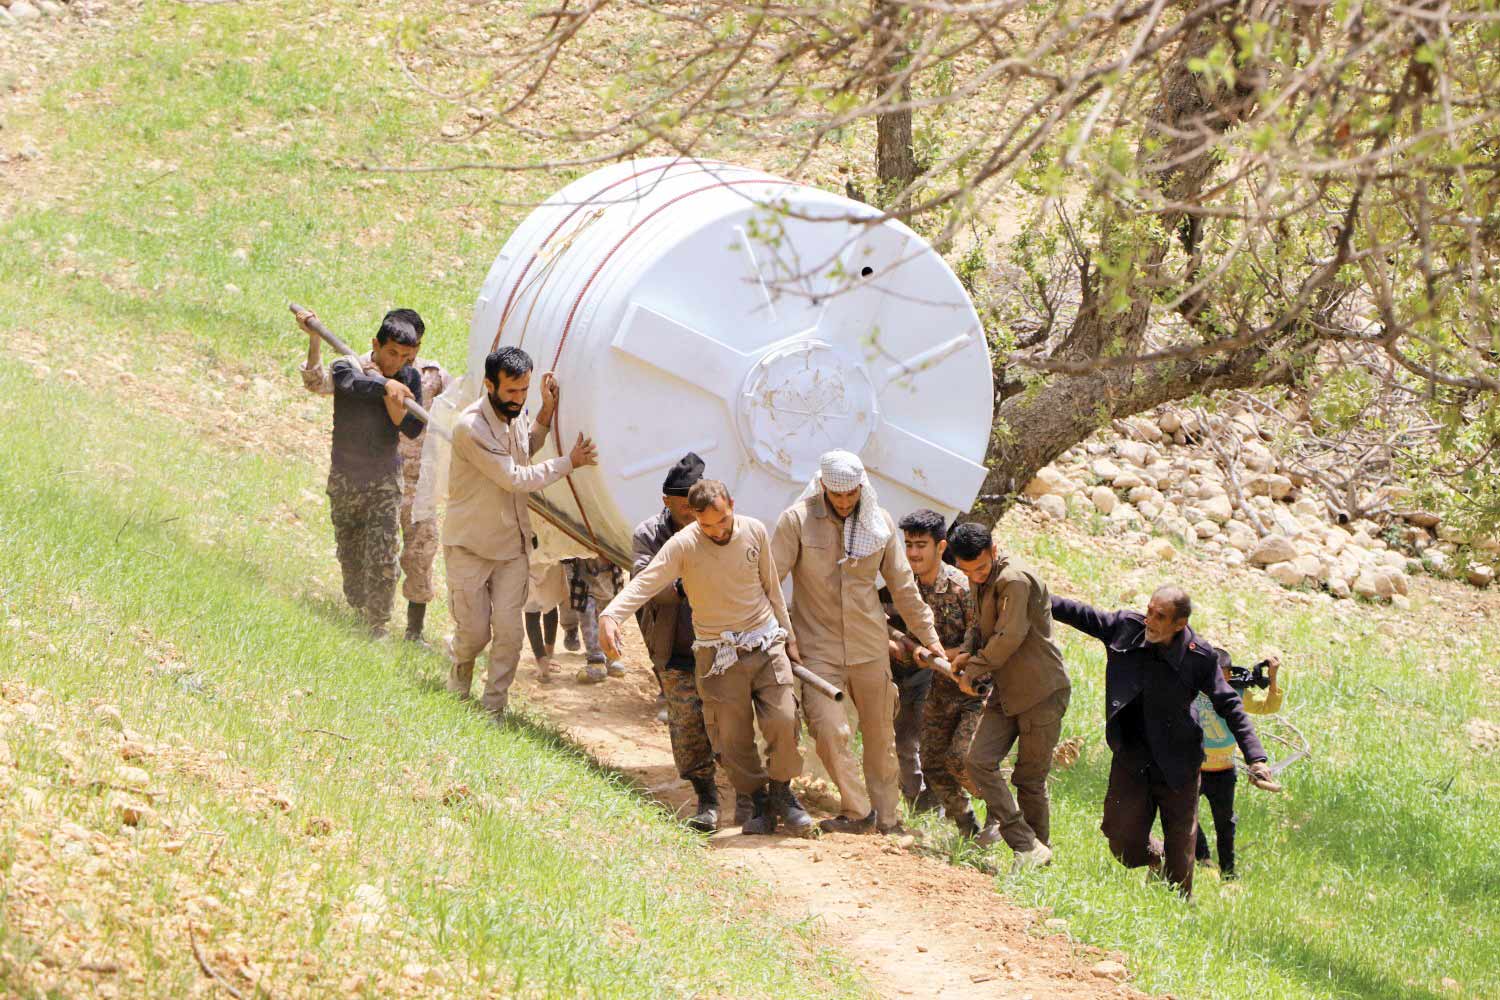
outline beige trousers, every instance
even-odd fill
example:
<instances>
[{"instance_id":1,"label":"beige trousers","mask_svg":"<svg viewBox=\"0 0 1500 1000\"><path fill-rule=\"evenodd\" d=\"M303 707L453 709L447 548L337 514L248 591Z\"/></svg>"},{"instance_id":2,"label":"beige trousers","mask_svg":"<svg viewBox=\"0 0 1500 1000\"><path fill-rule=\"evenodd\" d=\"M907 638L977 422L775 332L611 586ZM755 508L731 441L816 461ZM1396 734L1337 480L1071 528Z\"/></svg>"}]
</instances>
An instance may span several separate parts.
<instances>
[{"instance_id":1,"label":"beige trousers","mask_svg":"<svg viewBox=\"0 0 1500 1000\"><path fill-rule=\"evenodd\" d=\"M806 660L803 664L816 675L843 689L855 706L863 741L863 769L865 785L861 784L851 745L852 736L845 707L806 685L800 685L801 703L820 761L839 789L841 813L852 818L864 818L873 807L880 825L895 824L900 818L899 766L895 750L894 717L899 693L891 677L888 659L844 666Z\"/></svg>"},{"instance_id":2,"label":"beige trousers","mask_svg":"<svg viewBox=\"0 0 1500 1000\"><path fill-rule=\"evenodd\" d=\"M695 650L695 675L702 702L703 722L715 750L737 793L749 795L763 787L768 779L789 782L801 772L801 757L797 744L796 706L791 667L782 644L768 651L742 654L736 664L717 676L707 676L715 655L711 649ZM766 743L766 761L764 767L756 741L755 728L757 720Z\"/></svg>"},{"instance_id":3,"label":"beige trousers","mask_svg":"<svg viewBox=\"0 0 1500 1000\"><path fill-rule=\"evenodd\" d=\"M469 698L475 658L489 645L488 667L480 703L486 710L497 715L505 711L524 639L523 608L527 598L528 561L525 556L499 561L482 558L459 546L444 546L444 553L454 631L449 643L452 664L447 684L449 691Z\"/></svg>"}]
</instances>

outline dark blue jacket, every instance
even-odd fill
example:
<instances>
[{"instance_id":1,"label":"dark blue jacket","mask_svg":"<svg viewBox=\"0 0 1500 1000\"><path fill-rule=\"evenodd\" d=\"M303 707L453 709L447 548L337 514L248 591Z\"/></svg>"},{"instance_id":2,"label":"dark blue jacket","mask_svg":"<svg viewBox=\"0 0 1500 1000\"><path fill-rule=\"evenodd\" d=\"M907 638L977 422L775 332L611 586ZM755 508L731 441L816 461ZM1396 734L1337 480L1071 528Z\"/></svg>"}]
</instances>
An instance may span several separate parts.
<instances>
[{"instance_id":1,"label":"dark blue jacket","mask_svg":"<svg viewBox=\"0 0 1500 1000\"><path fill-rule=\"evenodd\" d=\"M1169 786L1183 785L1197 775L1203 759L1203 734L1193 704L1198 692L1206 694L1235 737L1248 763L1267 760L1238 694L1221 674L1217 650L1185 626L1170 646L1161 651L1146 642L1143 615L1131 611L1102 612L1083 603L1052 596L1052 617L1106 644L1106 738L1112 752L1146 764L1146 756L1161 769ZM1136 698L1141 698L1147 747L1125 745L1119 713ZM1172 678L1168 683L1146 684L1151 673ZM1156 669L1163 661L1170 670Z\"/></svg>"}]
</instances>

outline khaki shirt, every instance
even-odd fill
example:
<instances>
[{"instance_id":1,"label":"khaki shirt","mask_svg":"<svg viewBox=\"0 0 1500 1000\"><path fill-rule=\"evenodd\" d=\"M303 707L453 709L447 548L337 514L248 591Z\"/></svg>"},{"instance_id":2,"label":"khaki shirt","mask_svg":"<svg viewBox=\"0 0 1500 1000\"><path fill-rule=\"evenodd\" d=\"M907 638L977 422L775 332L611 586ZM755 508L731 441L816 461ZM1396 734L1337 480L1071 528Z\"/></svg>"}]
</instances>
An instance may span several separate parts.
<instances>
[{"instance_id":1,"label":"khaki shirt","mask_svg":"<svg viewBox=\"0 0 1500 1000\"><path fill-rule=\"evenodd\" d=\"M498 415L484 394L461 413L452 430L453 442L449 473L447 513L442 532L442 544L462 547L478 557L499 561L527 555L534 544L527 503L528 495L543 489L572 472L571 458L562 455L534 465L524 463L544 445L548 428L533 427L526 412L508 422Z\"/></svg>"},{"instance_id":2,"label":"khaki shirt","mask_svg":"<svg viewBox=\"0 0 1500 1000\"><path fill-rule=\"evenodd\" d=\"M904 540L887 511L879 510L891 533L884 549L861 559L840 563L843 554L843 524L829 509L821 492L788 508L778 519L772 549L778 573L791 575L793 588L791 616L803 660L838 666L889 660L889 630L877 587L877 573L884 578L894 606L912 635L925 646L937 646L939 642L931 609L923 601L905 554Z\"/></svg>"},{"instance_id":3,"label":"khaki shirt","mask_svg":"<svg viewBox=\"0 0 1500 1000\"><path fill-rule=\"evenodd\" d=\"M963 671L971 680L988 674L994 680L996 700L1004 714L1016 716L1034 707L1054 693L1071 687L1059 649L1052 639L1051 600L1046 585L1023 565L1002 555L996 557L989 580L971 591L976 607L976 621L964 644L973 657Z\"/></svg>"},{"instance_id":4,"label":"khaki shirt","mask_svg":"<svg viewBox=\"0 0 1500 1000\"><path fill-rule=\"evenodd\" d=\"M792 630L765 526L754 518L736 515L731 540L721 546L705 536L696 522L676 532L642 571L637 573L601 614L621 623L661 591L671 587L680 579L691 605L696 638L716 641L723 632L742 632L760 628L774 621L788 632Z\"/></svg>"},{"instance_id":5,"label":"khaki shirt","mask_svg":"<svg viewBox=\"0 0 1500 1000\"><path fill-rule=\"evenodd\" d=\"M433 401L451 385L452 377L436 362L417 357L411 363L421 377L422 392L417 402L430 412ZM403 460L404 491L409 495L414 491L419 475L426 428L414 438L401 437L398 444ZM332 377L327 367L321 364L309 366L305 363L298 367L304 386L310 392L321 395L332 395L334 390ZM369 351L358 358L366 374L381 374Z\"/></svg>"}]
</instances>

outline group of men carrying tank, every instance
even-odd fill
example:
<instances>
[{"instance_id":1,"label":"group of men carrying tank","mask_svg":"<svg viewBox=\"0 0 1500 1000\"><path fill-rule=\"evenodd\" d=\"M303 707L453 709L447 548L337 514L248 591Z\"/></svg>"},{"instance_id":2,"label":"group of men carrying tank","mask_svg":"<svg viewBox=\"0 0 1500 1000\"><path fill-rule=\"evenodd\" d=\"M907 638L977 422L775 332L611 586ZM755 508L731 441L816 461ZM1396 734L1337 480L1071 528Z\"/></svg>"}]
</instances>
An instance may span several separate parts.
<instances>
[{"instance_id":1,"label":"group of men carrying tank","mask_svg":"<svg viewBox=\"0 0 1500 1000\"><path fill-rule=\"evenodd\" d=\"M1276 787L1225 655L1192 632L1188 594L1167 585L1152 595L1146 612L1105 612L1052 594L1035 572L996 548L988 527L972 522L947 526L940 513L917 509L898 522L884 509L857 455L831 450L800 497L777 518L774 528L736 510L730 491L690 452L665 476L662 510L636 526L631 579L623 585L603 561L571 569L570 606L597 610L597 658L578 679L591 682L621 670L622 623L635 614L662 691L677 769L699 796L690 826L709 833L718 827L717 767L722 765L737 795L737 820L745 834L889 833L900 829L903 792L910 808L939 810L982 846L1005 840L1020 868L1052 861L1048 777L1072 689L1052 626L1059 620L1106 644L1106 738L1113 755L1101 826L1116 857L1130 867L1149 866L1189 894L1195 861L1208 855L1197 821L1199 792L1211 798L1224 875L1233 875L1233 745L1238 744L1257 786ZM485 359L482 396L464 410L453 427L447 513L439 536L432 521L412 523L413 448L424 428L403 409L406 396L428 404L449 382L442 368L416 359L423 325L411 310L392 310L366 356L321 367L314 333L303 375L308 388L334 394L333 455L328 489L346 595L376 634L384 634L399 565L407 574L408 638L420 641L437 540L443 546L453 623L447 688L469 699L476 658L489 647L480 705L502 720L527 631L543 682L553 673L542 587L534 571L528 497L598 459L595 445L580 433L565 455L535 462L555 417L560 387L552 372L542 374L536 418L526 411L534 365L519 347L500 348ZM802 722L839 794L840 812L816 825L790 785L803 770L799 739ZM845 706L792 674L794 661L849 695L863 742L859 767ZM1282 694L1273 660L1270 692L1250 709L1275 712ZM982 825L971 806L971 794L986 805ZM794 598L789 609L782 592L789 577ZM1008 784L1001 767L1016 749ZM937 658L953 671L929 670ZM1159 816L1164 837L1150 836Z\"/></svg>"}]
</instances>

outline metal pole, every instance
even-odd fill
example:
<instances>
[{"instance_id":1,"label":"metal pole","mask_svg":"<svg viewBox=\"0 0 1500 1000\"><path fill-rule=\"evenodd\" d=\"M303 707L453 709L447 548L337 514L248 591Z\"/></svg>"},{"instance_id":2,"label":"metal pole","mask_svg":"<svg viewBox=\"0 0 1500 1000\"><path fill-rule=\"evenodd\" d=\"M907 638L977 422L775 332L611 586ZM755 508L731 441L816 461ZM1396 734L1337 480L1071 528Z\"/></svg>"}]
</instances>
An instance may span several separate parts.
<instances>
[{"instance_id":1,"label":"metal pole","mask_svg":"<svg viewBox=\"0 0 1500 1000\"><path fill-rule=\"evenodd\" d=\"M810 686L837 702L844 701L845 693L831 683L815 674L805 667L798 663L793 663L792 668L794 675Z\"/></svg>"}]
</instances>

